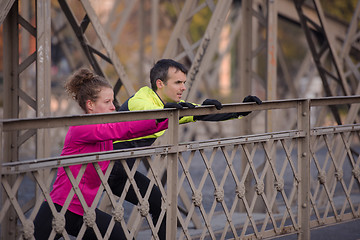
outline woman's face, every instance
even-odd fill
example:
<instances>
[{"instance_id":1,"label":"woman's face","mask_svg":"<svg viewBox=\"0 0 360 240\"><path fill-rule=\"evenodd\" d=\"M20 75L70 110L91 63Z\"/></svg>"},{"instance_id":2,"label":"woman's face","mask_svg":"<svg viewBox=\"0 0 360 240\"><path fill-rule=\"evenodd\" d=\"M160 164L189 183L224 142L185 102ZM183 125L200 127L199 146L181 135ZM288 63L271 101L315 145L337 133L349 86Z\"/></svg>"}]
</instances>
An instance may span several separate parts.
<instances>
[{"instance_id":1,"label":"woman's face","mask_svg":"<svg viewBox=\"0 0 360 240\"><path fill-rule=\"evenodd\" d=\"M102 87L99 93L98 92L98 97L96 101L94 102L90 100L87 100L87 107L88 113L107 113L115 111L115 107L113 103L114 98L114 94L112 89L107 87Z\"/></svg>"}]
</instances>

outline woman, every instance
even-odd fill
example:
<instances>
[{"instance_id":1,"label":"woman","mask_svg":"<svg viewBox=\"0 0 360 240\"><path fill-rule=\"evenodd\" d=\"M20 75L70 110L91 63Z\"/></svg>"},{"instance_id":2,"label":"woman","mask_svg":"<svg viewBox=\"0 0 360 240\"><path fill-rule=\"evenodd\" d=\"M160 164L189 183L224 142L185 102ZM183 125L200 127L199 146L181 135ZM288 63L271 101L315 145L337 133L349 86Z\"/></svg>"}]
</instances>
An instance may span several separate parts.
<instances>
[{"instance_id":1,"label":"woman","mask_svg":"<svg viewBox=\"0 0 360 240\"><path fill-rule=\"evenodd\" d=\"M129 139L151 134L163 130L167 128L167 120L157 123L156 120L141 120L143 121L124 122L101 124L74 126L70 127L66 136L61 156L113 150L113 140L120 139ZM107 113L115 111L115 106L113 105L114 95L111 85L103 78L94 74L89 69L81 69L70 77L65 86L67 92L77 101L79 105L87 114L102 113ZM77 236L83 224L83 220L84 210L76 193L72 198L65 215L65 228L68 234ZM93 165L88 164L79 184L80 189L88 206L91 206L97 192L101 183L100 179ZM58 213L64 204L68 195L72 188L71 184L63 167L58 169L57 177L53 185L53 189L50 194ZM34 221L36 239L48 239L52 229L52 223L53 215L46 200L42 205ZM96 208L96 223L103 237L106 232L111 219L110 215ZM109 239L126 239L125 235L119 223L117 221ZM83 239L97 239L93 228L87 228ZM75 179L80 170L81 165L75 165L69 167ZM109 161L103 161L98 163L104 174L109 164Z\"/></svg>"}]
</instances>

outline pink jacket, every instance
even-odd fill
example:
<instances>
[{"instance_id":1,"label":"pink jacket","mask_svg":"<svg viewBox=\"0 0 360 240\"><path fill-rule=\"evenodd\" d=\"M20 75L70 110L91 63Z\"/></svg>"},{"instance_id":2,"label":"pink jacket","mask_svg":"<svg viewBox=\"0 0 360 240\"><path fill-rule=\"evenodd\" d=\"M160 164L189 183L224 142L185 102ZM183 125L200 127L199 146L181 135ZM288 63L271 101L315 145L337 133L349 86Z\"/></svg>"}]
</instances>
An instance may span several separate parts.
<instances>
[{"instance_id":1,"label":"pink jacket","mask_svg":"<svg viewBox=\"0 0 360 240\"><path fill-rule=\"evenodd\" d=\"M66 136L61 156L113 150L113 140L123 139L124 140L149 135L167 128L168 124L168 120L156 124L156 120L144 120L140 121L123 122L103 124L74 126L70 127ZM99 177L93 165L88 163L85 172L80 181L79 187L89 207L90 207L100 186L101 182ZM63 206L72 186L66 174L65 170L61 166L58 170L56 179L53 185L53 189L50 194L53 202ZM68 208L70 211L83 216L84 211L76 194L75 194ZM70 169L75 179L80 170L81 165L72 165ZM109 161L103 161L98 163L104 174L109 164Z\"/></svg>"}]
</instances>

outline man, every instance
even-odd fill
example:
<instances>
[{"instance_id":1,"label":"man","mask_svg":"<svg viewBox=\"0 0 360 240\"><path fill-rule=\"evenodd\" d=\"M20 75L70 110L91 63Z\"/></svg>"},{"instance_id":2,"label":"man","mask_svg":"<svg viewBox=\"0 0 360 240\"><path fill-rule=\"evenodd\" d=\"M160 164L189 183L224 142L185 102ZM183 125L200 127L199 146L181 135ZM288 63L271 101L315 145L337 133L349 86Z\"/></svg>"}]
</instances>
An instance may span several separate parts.
<instances>
[{"instance_id":1,"label":"man","mask_svg":"<svg viewBox=\"0 0 360 240\"><path fill-rule=\"evenodd\" d=\"M163 59L158 61L150 71L150 76L151 88L147 87L143 87L131 97L120 107L119 111L131 111L148 110L168 108L176 108L180 109L184 107L195 108L197 105L181 100L183 92L187 89L185 85L186 81L187 69L182 64L170 59ZM237 113L215 114L199 116L188 116L182 117L179 121L180 124L201 120L202 121L220 121L237 118L248 115L251 112L245 112L241 113ZM133 139L126 141L114 141L114 149L120 149L146 146L150 146L156 139L164 133L164 130L155 134L137 139ZM201 105L214 105L217 109L221 109L222 105L219 101L212 99L206 99ZM261 100L255 96L247 96L243 102L256 102L257 104L261 104Z\"/></svg>"},{"instance_id":2,"label":"man","mask_svg":"<svg viewBox=\"0 0 360 240\"><path fill-rule=\"evenodd\" d=\"M182 64L170 59L163 59L158 61L150 71L151 88L147 87L143 87L131 97L120 107L119 111L131 111L148 110L168 108L176 108L180 109L184 107L195 108L197 105L181 100L183 92L186 90L186 78L187 70ZM126 174L121 162L117 161L115 163L108 182L114 194L119 195L123 191L127 178ZM149 146L153 144L157 138L165 132L161 131L154 134L139 138L123 141L121 140L113 142L114 150L119 149L131 148ZM219 121L237 118L248 115L250 112L238 113L215 114L196 116L184 116L179 121L180 124L201 120L204 121ZM152 215L154 224L156 224L161 212L161 193L158 187L154 186L149 198L150 212ZM147 177L139 172L136 172L134 178L136 183L140 190L142 196L144 196L150 181ZM134 191L131 186L126 196L126 200L138 205L138 201ZM166 232L166 219L164 216L158 234L160 239L165 239ZM221 109L222 105L219 101L212 99L206 99L201 105L214 105L217 109ZM243 102L255 102L261 105L261 100L255 96L247 96ZM127 159L127 163L131 169L136 159Z\"/></svg>"}]
</instances>

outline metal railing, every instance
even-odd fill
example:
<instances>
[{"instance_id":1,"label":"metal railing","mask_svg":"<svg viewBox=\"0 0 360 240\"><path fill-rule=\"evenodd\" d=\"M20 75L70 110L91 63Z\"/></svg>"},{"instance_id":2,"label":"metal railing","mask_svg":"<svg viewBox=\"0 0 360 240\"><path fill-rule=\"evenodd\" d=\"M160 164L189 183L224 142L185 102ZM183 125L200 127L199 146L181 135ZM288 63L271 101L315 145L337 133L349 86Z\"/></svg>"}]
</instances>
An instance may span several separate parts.
<instances>
[{"instance_id":1,"label":"metal railing","mask_svg":"<svg viewBox=\"0 0 360 240\"><path fill-rule=\"evenodd\" d=\"M315 99L302 99L266 102L261 105L249 104L227 104L219 111L212 107L200 107L195 109L167 110L30 119L4 120L0 122L2 152L1 157L1 196L3 200L0 209L0 220L2 235L8 230L15 239L31 239L34 230L33 221L44 198L48 201L54 214L52 238L58 233L62 234L64 239L71 239L65 229L62 221L67 205L75 194L82 200L82 194L78 187L78 183L88 163L94 166L102 183L92 205L88 206L82 201L85 212L84 223L78 238L82 236L87 227L92 227L100 240L108 238L116 221L120 223L128 239L149 239L149 235L156 239L162 219L166 218L167 226L167 239L258 239L289 234L298 234L298 239L309 239L312 228L360 218L360 195L359 124L351 124L310 128L311 108L338 105L353 106L360 103L360 96ZM150 147L30 160L7 163L5 158L3 136L14 131L61 127L65 126L146 119L154 118L170 118L166 145ZM275 109L292 110L297 114L297 128L278 132L265 133L185 143L179 143L179 116L217 113L255 111L266 111ZM49 194L58 167L64 167L73 187L61 212L57 213ZM107 181L115 160L121 160L128 178L124 192L119 196L114 196ZM105 236L101 236L92 216L94 210L106 195L110 200L109 212L113 216ZM148 202L150 191L156 183L162 194L162 208L158 223L153 223L150 215ZM134 179L135 171L143 171L151 180L145 196L140 193ZM28 181L33 181L39 191L33 192L30 200L24 201L21 197ZM131 185L140 201L136 207L125 202L126 193ZM13 211L17 217L16 230L5 228L7 222L16 220L7 218L9 211ZM83 165L77 176L73 176L68 167L77 164ZM105 174L101 170L98 161L110 160L110 164ZM132 157L136 159L132 168L127 165L125 159Z\"/></svg>"}]
</instances>

